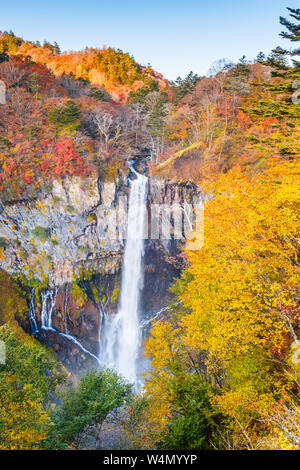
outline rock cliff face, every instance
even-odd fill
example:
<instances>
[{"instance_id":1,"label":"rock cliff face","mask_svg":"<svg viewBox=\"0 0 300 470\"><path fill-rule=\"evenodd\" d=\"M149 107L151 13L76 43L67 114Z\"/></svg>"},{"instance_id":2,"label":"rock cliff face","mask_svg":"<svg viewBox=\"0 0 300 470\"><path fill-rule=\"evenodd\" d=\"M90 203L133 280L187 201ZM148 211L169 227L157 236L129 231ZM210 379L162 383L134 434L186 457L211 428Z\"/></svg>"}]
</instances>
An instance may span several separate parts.
<instances>
[{"instance_id":1,"label":"rock cliff face","mask_svg":"<svg viewBox=\"0 0 300 470\"><path fill-rule=\"evenodd\" d=\"M120 175L117 181L103 183L99 180L91 179L80 180L76 178L54 182L48 193L36 200L8 203L0 205L0 267L18 279L26 294L28 305L28 320L19 319L24 329L34 334L43 343L52 347L69 369L77 371L97 362L101 319L104 314L113 314L118 308L122 263L126 231L126 213L129 187L126 175ZM180 250L180 245L186 229L181 234L175 233L186 209L190 210L202 200L200 189L191 183L156 179L149 179L148 190L148 222L145 226L144 283L141 295L141 310L146 321L170 301L169 286L180 271L181 266L176 257ZM191 222L191 213L187 220Z\"/></svg>"}]
</instances>

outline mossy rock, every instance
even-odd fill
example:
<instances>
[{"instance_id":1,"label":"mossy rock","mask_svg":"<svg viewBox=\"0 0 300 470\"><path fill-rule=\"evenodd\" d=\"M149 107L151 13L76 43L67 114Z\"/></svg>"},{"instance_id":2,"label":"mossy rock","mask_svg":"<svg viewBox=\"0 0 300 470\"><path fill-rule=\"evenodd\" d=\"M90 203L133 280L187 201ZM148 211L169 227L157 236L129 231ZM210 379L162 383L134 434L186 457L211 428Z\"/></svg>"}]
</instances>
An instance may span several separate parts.
<instances>
[{"instance_id":1,"label":"mossy rock","mask_svg":"<svg viewBox=\"0 0 300 470\"><path fill-rule=\"evenodd\" d=\"M45 227L40 226L36 226L31 232L32 234L42 242L46 241L50 236L50 229Z\"/></svg>"},{"instance_id":2,"label":"mossy rock","mask_svg":"<svg viewBox=\"0 0 300 470\"><path fill-rule=\"evenodd\" d=\"M22 329L18 323L15 318L17 316L25 318L28 312L28 308L24 292L22 290L9 274L3 271L0 271L0 326L6 324L16 335L19 338L26 336L28 336Z\"/></svg>"}]
</instances>

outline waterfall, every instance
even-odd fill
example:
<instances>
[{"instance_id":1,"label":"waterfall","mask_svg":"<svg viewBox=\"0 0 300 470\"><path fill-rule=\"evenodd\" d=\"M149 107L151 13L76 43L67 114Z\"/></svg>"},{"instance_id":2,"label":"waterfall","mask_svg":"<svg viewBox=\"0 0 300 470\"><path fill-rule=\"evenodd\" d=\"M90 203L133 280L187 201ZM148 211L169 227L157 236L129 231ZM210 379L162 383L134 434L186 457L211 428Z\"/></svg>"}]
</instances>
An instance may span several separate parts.
<instances>
[{"instance_id":1,"label":"waterfall","mask_svg":"<svg viewBox=\"0 0 300 470\"><path fill-rule=\"evenodd\" d=\"M57 292L57 288L53 289L42 291L41 294L42 305L41 312L41 328L45 330L53 329L52 326L52 315L53 311L55 308L55 304Z\"/></svg>"},{"instance_id":2,"label":"waterfall","mask_svg":"<svg viewBox=\"0 0 300 470\"><path fill-rule=\"evenodd\" d=\"M64 310L64 316L65 330L65 334L68 334L68 310L67 312L68 306L68 302L69 288L68 283L66 283L65 290Z\"/></svg>"},{"instance_id":3,"label":"waterfall","mask_svg":"<svg viewBox=\"0 0 300 470\"><path fill-rule=\"evenodd\" d=\"M50 289L41 292L42 307L41 310L41 328L44 330L50 330L54 332L60 336L72 342L80 348L83 352L87 354L100 363L99 358L86 349L76 338L68 333L67 320L68 289L68 285L67 283L65 290L64 314L65 316L65 333L64 333L53 328L52 323L52 314L55 309L55 305L58 288Z\"/></svg>"},{"instance_id":4,"label":"waterfall","mask_svg":"<svg viewBox=\"0 0 300 470\"><path fill-rule=\"evenodd\" d=\"M99 365L100 363L100 362L99 358L85 348L75 337L70 335L70 334L63 333L59 331L55 330L52 331L54 331L60 336L72 342L79 347L82 351L90 356L98 362Z\"/></svg>"},{"instance_id":5,"label":"waterfall","mask_svg":"<svg viewBox=\"0 0 300 470\"><path fill-rule=\"evenodd\" d=\"M29 305L29 318L31 330L31 333L33 336L37 334L39 330L38 329L38 328L35 316L35 290L36 289L32 288L31 295L31 297Z\"/></svg>"},{"instance_id":6,"label":"waterfall","mask_svg":"<svg viewBox=\"0 0 300 470\"><path fill-rule=\"evenodd\" d=\"M136 174L136 178L131 183L127 220L127 233L123 263L119 309L117 314L113 316L106 316L104 323L103 334L103 338L100 345L100 359L102 364L114 368L119 373L133 383L137 383L137 363L141 340L141 331L139 323L139 307L140 291L143 281L143 271L142 260L144 248L144 232L146 212L147 182L147 177L135 172L134 168L130 169Z\"/></svg>"}]
</instances>

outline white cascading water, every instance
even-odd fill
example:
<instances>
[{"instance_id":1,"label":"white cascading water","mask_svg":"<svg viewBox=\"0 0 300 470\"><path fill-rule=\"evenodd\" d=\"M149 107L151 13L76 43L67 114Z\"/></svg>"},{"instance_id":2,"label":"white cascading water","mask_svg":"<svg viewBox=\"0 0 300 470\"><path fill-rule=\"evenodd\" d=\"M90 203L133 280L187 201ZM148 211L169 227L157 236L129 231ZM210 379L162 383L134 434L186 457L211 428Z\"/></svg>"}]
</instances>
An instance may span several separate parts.
<instances>
[{"instance_id":1,"label":"white cascading water","mask_svg":"<svg viewBox=\"0 0 300 470\"><path fill-rule=\"evenodd\" d=\"M52 314L55 309L55 305L57 292L57 288L53 289L48 289L41 292L42 307L41 310L41 328L45 330L52 330Z\"/></svg>"},{"instance_id":2,"label":"white cascading water","mask_svg":"<svg viewBox=\"0 0 300 470\"><path fill-rule=\"evenodd\" d=\"M42 307L41 310L41 329L55 332L55 333L64 338L72 342L78 346L81 350L90 356L94 359L100 364L99 358L86 349L77 339L68 333L67 320L67 310L68 288L66 285L65 296L65 302L64 306L65 314L65 333L59 331L52 327L52 315L55 308L56 299L58 288L44 290L41 294ZM33 313L30 313L32 318Z\"/></svg>"},{"instance_id":3,"label":"white cascading water","mask_svg":"<svg viewBox=\"0 0 300 470\"><path fill-rule=\"evenodd\" d=\"M33 287L31 293L31 298L29 306L29 318L31 330L31 333L33 336L37 334L39 330L38 329L38 328L35 316L35 290Z\"/></svg>"},{"instance_id":4,"label":"white cascading water","mask_svg":"<svg viewBox=\"0 0 300 470\"><path fill-rule=\"evenodd\" d=\"M147 185L147 177L135 172L132 167L132 171L136 174L136 178L131 183L127 221L127 233L123 263L120 299L120 303L118 312L114 317L106 318L104 326L103 335L100 345L100 359L102 364L113 368L132 383L137 383L137 363L141 342L141 331L139 323L139 308L140 292L143 281L143 266L142 261L144 249L144 234L146 211Z\"/></svg>"},{"instance_id":5,"label":"white cascading water","mask_svg":"<svg viewBox=\"0 0 300 470\"><path fill-rule=\"evenodd\" d=\"M69 287L68 283L66 283L65 290L64 311L64 315L65 329L65 334L68 334L68 317L67 313L68 303Z\"/></svg>"}]
</instances>

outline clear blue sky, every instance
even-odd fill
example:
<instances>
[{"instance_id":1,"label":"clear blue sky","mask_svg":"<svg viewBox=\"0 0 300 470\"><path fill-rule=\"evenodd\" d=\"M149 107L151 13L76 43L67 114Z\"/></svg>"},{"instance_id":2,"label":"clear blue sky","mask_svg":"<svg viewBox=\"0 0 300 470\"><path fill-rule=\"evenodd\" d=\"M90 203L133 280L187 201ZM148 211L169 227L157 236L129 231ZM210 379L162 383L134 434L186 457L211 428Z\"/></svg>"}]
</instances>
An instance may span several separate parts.
<instances>
[{"instance_id":1,"label":"clear blue sky","mask_svg":"<svg viewBox=\"0 0 300 470\"><path fill-rule=\"evenodd\" d=\"M244 54L250 59L254 58L259 51L268 52L279 44L290 47L288 42L279 38L278 34L282 29L279 23L279 15L287 16L286 7L299 8L299 0L138 0L54 0L50 1L32 0L3 0L0 6L0 30L11 30L25 39L42 41L46 39L52 42L57 41L62 50L78 50L87 47L100 47L105 45L121 49L132 54L139 63L145 64L149 63L168 79L174 79L179 75L184 76L191 70L200 75L206 74L211 64L217 59L224 58L236 61Z\"/></svg>"}]
</instances>

